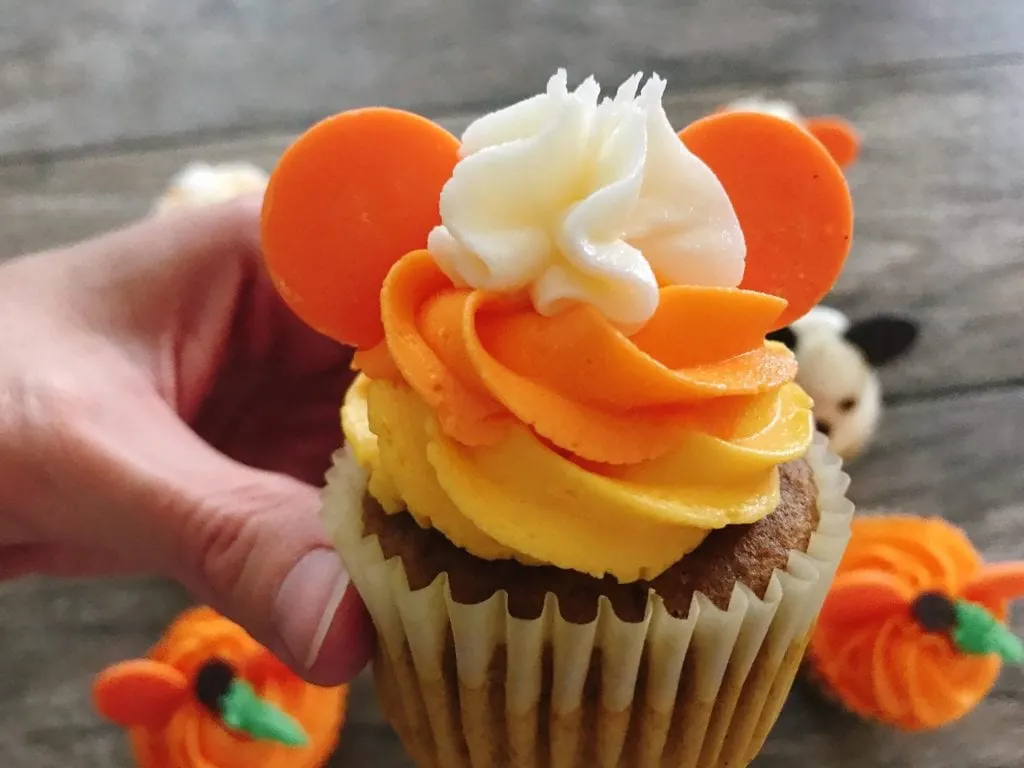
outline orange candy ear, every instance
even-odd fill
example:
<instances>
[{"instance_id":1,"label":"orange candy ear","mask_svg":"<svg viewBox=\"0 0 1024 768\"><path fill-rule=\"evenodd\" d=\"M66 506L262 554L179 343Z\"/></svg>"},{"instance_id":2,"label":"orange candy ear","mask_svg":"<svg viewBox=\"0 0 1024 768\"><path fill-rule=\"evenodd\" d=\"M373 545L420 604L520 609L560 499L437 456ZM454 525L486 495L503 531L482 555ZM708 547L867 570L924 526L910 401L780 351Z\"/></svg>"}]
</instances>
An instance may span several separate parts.
<instances>
[{"instance_id":1,"label":"orange candy ear","mask_svg":"<svg viewBox=\"0 0 1024 768\"><path fill-rule=\"evenodd\" d=\"M822 116L809 118L805 121L807 130L824 145L840 168L847 168L857 157L860 147L860 138L854 128L849 122L837 117Z\"/></svg>"},{"instance_id":2,"label":"orange candy ear","mask_svg":"<svg viewBox=\"0 0 1024 768\"><path fill-rule=\"evenodd\" d=\"M440 222L439 203L440 191L451 175L458 158L459 141L437 124L411 113L385 108L368 108L346 112L324 120L299 138L284 154L272 175L265 195L261 228L262 246L267 267L279 292L295 313L314 329L341 342L367 350L383 338L380 310L380 290L390 267L407 252L425 247L428 234Z\"/></svg>"},{"instance_id":3,"label":"orange candy ear","mask_svg":"<svg viewBox=\"0 0 1024 768\"><path fill-rule=\"evenodd\" d=\"M911 590L894 576L882 572L868 571L851 571L837 577L827 596L819 618L819 622L838 624L853 623L882 618L908 609L912 599Z\"/></svg>"},{"instance_id":4,"label":"orange candy ear","mask_svg":"<svg viewBox=\"0 0 1024 768\"><path fill-rule=\"evenodd\" d=\"M105 670L96 677L93 688L94 703L99 713L107 719L123 727L158 727L166 723L175 711L189 696L189 684L184 674L169 665L146 659L140 659L120 663Z\"/></svg>"},{"instance_id":5,"label":"orange candy ear","mask_svg":"<svg viewBox=\"0 0 1024 768\"><path fill-rule=\"evenodd\" d=\"M806 131L791 122L765 114L746 112L723 112L698 120L679 133L686 146L710 167L725 188L740 221L747 245L746 266L741 288L771 294L787 300L788 305L774 325L782 328L805 314L829 292L838 277L850 247L852 235L852 203L843 173L823 145Z\"/></svg>"}]
</instances>

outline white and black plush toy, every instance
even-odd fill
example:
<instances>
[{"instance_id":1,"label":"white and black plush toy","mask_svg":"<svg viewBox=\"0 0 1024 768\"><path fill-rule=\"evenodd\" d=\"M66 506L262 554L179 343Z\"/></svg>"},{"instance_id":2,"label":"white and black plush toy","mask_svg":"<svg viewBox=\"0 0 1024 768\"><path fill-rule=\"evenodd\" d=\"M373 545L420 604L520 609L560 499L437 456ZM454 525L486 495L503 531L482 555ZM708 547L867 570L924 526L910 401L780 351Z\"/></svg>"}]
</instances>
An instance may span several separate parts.
<instances>
[{"instance_id":1,"label":"white and black plush toy","mask_svg":"<svg viewBox=\"0 0 1024 768\"><path fill-rule=\"evenodd\" d=\"M872 440L882 414L883 400L877 369L905 354L914 344L918 335L918 324L903 317L880 315L853 322L838 310L820 305L790 326L771 333L769 338L783 343L795 352L798 363L797 381L814 401L814 413L819 431L828 437L831 449L845 459L850 459L862 452Z\"/></svg>"}]
</instances>

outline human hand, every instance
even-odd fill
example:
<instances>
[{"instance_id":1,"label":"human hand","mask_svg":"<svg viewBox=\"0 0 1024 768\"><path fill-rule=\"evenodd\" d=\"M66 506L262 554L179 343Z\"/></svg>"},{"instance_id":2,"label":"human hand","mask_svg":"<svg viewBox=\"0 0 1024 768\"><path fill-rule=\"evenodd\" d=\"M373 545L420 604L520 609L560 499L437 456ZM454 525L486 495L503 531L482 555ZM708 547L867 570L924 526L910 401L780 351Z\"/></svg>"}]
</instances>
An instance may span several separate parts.
<instances>
[{"instance_id":1,"label":"human hand","mask_svg":"<svg viewBox=\"0 0 1024 768\"><path fill-rule=\"evenodd\" d=\"M0 322L8 335L0 350L0 579L36 573L64 576L154 572L178 579L199 599L238 622L305 677L327 685L349 679L368 659L373 640L367 615L320 525L317 488L341 439L338 408L351 377L351 351L313 333L284 307L263 271L258 252L258 200L246 199L220 206L167 214L88 242L7 263L0 268Z\"/></svg>"}]
</instances>

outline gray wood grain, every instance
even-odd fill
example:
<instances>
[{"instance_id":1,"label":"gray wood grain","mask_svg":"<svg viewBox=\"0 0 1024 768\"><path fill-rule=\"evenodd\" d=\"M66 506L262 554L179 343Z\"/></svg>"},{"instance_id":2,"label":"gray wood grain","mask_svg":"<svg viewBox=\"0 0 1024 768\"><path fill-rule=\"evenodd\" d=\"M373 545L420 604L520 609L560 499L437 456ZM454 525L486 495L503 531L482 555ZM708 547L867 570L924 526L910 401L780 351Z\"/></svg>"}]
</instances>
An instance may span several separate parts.
<instances>
[{"instance_id":1,"label":"gray wood grain","mask_svg":"<svg viewBox=\"0 0 1024 768\"><path fill-rule=\"evenodd\" d=\"M50 150L229 128L264 129L274 125L296 126L342 107L372 101L420 107L488 103L535 91L552 70L568 63L580 76L592 72L613 81L641 68L658 68L679 87L716 82L777 83L793 76L828 77L905 62L927 65L936 59L1013 56L1023 51L1020 31L1024 9L1017 0L863 2L859 0L684 0L601 0L595 3L567 3L560 0L421 0L417 3L371 0L177 0L173 3L138 0L1 0L0 15L0 153Z\"/></svg>"},{"instance_id":2,"label":"gray wood grain","mask_svg":"<svg viewBox=\"0 0 1024 768\"><path fill-rule=\"evenodd\" d=\"M1024 190L1024 63L976 67L969 70L907 71L896 77L878 77L833 83L807 82L778 87L772 94L792 99L808 114L837 112L855 121L865 140L863 158L849 174L857 212L854 247L831 302L859 317L882 311L906 311L923 325L922 341L912 355L883 372L885 385L892 397L976 388L991 382L1024 382L1024 335L1018 315L1020 293L1024 288L1024 218L1018 215ZM28 159L0 166L0 258L86 237L145 213L171 175L189 160L248 160L269 168L294 135L289 133L232 138L180 147L112 152L65 159ZM714 86L671 97L666 104L675 124L681 125L738 96L757 90L749 86ZM456 131L465 125L470 115L446 113L438 119Z\"/></svg>"},{"instance_id":3,"label":"gray wood grain","mask_svg":"<svg viewBox=\"0 0 1024 768\"><path fill-rule=\"evenodd\" d=\"M905 507L917 514L943 516L968 529L991 514L998 514L999 525L980 527L974 532L982 546L998 549L1001 557L1024 557L1024 516L1018 529L1006 528L1014 516L1006 511L1024 504L1024 404L1024 388L1016 387L1001 391L991 390L968 397L945 396L915 401L892 407L886 412L875 447L848 466L855 480L850 493L859 507Z\"/></svg>"},{"instance_id":4,"label":"gray wood grain","mask_svg":"<svg viewBox=\"0 0 1024 768\"><path fill-rule=\"evenodd\" d=\"M1016 0L889 0L599 0L595 2L467 0L175 0L0 0L0 258L76 240L143 216L170 176L189 160L249 160L268 168L295 133L325 114L358 104L381 102L421 110L458 131L474 113L537 90L555 67L569 64L574 78L593 72L609 85L638 69L657 70L670 80L669 113L678 126L740 95L759 92L792 99L808 114L834 112L854 120L865 138L863 157L849 175L858 213L853 255L830 301L858 316L901 308L919 319L925 331L912 357L883 373L892 403L874 449L850 467L857 504L944 515L962 525L988 557L1024 558L1024 326L1017 311L1024 286L1024 36L1024 4ZM178 588L156 580L58 582L36 579L0 584L0 748L5 768L129 768L124 734L94 716L89 699L91 677L106 664L143 653L188 599ZM963 721L939 733L911 736L856 722L823 703L804 686L796 688L756 767L819 765L831 768L1007 768L1021 765L1024 672L1007 668L991 696ZM367 674L354 682L348 721L334 765L411 768L396 739L381 719ZM1014 628L1024 633L1020 610Z\"/></svg>"},{"instance_id":5,"label":"gray wood grain","mask_svg":"<svg viewBox=\"0 0 1024 768\"><path fill-rule=\"evenodd\" d=\"M0 646L0 751L8 768L106 768L130 766L122 733L96 719L89 704L90 678L106 664L143 653L186 601L180 590L156 581L100 582L56 582L39 579L0 585L0 616L5 617ZM914 513L943 515L963 526L989 559L1012 559L1024 556L1024 451L1024 389L900 404L889 411L876 450L851 466L851 494L861 508L893 507ZM859 723L825 705L805 686L798 686L756 766L786 768L813 758L814 764L838 768L869 765L878 768L983 768L1018 765L1020 724L1024 721L1024 670L1005 669L993 694L965 720L940 732L914 737ZM396 739L381 719L367 674L354 683L349 718L333 765L411 768ZM1024 635L1024 614L1018 611L1013 627Z\"/></svg>"}]
</instances>

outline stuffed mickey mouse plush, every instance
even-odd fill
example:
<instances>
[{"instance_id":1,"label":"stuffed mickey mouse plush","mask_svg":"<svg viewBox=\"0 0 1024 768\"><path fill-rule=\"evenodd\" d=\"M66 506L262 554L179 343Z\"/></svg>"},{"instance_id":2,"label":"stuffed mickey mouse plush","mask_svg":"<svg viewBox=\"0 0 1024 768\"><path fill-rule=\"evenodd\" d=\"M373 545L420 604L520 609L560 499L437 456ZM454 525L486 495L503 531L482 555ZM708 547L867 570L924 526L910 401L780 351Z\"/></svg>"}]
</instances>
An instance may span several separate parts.
<instances>
[{"instance_id":1,"label":"stuffed mickey mouse plush","mask_svg":"<svg viewBox=\"0 0 1024 768\"><path fill-rule=\"evenodd\" d=\"M907 318L882 315L851 322L847 316L835 309L819 306L791 325L770 334L769 338L783 343L795 352L799 366L797 381L814 400L814 413L819 431L828 437L831 449L845 460L862 453L874 436L882 411L882 394L877 369L903 355L914 345L918 335L918 325Z\"/></svg>"}]
</instances>

